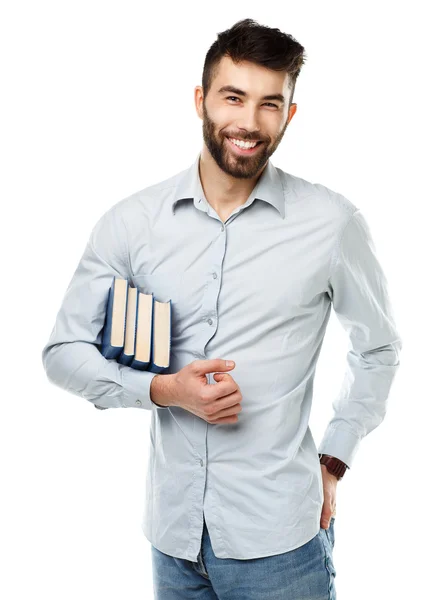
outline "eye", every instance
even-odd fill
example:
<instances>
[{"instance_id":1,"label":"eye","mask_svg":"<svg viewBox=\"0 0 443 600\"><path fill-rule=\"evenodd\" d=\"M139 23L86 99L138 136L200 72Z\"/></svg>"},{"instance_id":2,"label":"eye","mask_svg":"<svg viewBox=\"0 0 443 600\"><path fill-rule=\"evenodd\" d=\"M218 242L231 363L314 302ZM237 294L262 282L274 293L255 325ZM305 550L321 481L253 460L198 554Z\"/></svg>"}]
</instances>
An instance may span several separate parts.
<instances>
[{"instance_id":1,"label":"eye","mask_svg":"<svg viewBox=\"0 0 443 600\"><path fill-rule=\"evenodd\" d=\"M274 107L278 109L278 106L273 103L267 102L269 103L264 103L266 104ZM239 100L239 98L235 96L230 96L225 99L231 100L229 99L234 99Z\"/></svg>"}]
</instances>

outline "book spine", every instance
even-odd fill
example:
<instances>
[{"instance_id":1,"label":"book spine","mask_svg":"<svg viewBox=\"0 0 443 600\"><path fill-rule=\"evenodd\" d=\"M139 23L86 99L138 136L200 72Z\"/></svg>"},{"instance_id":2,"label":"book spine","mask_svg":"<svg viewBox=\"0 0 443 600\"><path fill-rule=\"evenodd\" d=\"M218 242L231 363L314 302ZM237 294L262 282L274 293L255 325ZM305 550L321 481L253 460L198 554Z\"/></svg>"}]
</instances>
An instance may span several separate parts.
<instances>
[{"instance_id":1,"label":"book spine","mask_svg":"<svg viewBox=\"0 0 443 600\"><path fill-rule=\"evenodd\" d=\"M108 292L105 314L105 321L103 329L102 337L101 352L104 357L109 359L113 359L117 357L116 350L110 345L112 324L112 319L114 299L115 279L114 275L113 280Z\"/></svg>"}]
</instances>

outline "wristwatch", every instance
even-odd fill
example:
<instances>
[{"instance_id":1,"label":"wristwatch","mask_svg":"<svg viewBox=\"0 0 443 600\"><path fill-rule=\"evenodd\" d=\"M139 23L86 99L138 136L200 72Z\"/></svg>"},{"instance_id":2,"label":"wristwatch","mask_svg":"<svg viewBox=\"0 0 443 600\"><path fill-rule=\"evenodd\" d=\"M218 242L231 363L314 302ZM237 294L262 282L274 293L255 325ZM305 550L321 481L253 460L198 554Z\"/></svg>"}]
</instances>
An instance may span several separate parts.
<instances>
[{"instance_id":1,"label":"wristwatch","mask_svg":"<svg viewBox=\"0 0 443 600\"><path fill-rule=\"evenodd\" d=\"M325 454L319 454L320 463L325 465L329 473L333 474L339 480L343 479L344 474L349 467L345 463L339 459Z\"/></svg>"}]
</instances>

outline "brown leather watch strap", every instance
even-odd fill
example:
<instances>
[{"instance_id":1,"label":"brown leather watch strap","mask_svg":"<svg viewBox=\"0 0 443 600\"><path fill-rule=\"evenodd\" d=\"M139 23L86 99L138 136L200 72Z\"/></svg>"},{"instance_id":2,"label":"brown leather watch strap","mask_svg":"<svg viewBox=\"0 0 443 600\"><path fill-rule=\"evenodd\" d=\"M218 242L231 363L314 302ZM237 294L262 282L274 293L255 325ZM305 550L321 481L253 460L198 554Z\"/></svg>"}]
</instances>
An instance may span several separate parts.
<instances>
[{"instance_id":1,"label":"brown leather watch strap","mask_svg":"<svg viewBox=\"0 0 443 600\"><path fill-rule=\"evenodd\" d=\"M338 480L342 479L346 471L349 467L345 463L339 459L325 454L319 454L320 464L324 464L327 468L328 472L336 476Z\"/></svg>"}]
</instances>

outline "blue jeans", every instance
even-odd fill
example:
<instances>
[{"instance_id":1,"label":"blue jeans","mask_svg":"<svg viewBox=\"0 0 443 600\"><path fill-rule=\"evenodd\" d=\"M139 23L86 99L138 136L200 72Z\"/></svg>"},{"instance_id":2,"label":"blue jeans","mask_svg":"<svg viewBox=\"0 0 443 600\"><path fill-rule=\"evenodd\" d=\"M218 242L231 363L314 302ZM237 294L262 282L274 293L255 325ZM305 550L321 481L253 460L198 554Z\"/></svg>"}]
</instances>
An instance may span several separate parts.
<instances>
[{"instance_id":1,"label":"blue jeans","mask_svg":"<svg viewBox=\"0 0 443 600\"><path fill-rule=\"evenodd\" d=\"M155 600L337 600L334 582L336 572L334 567L332 554L335 540L334 531L335 517L332 516L328 530L321 528L315 537L300 547L284 553L271 556L245 560L231 559L218 559L213 552L206 524L204 525L201 548L196 562L168 556L151 545L152 566Z\"/></svg>"}]
</instances>

